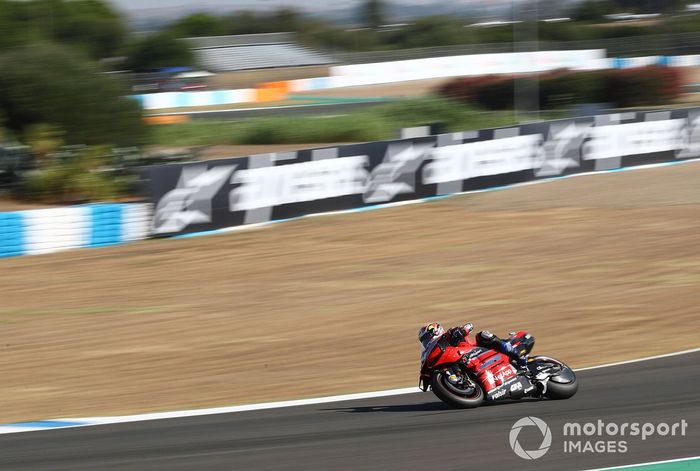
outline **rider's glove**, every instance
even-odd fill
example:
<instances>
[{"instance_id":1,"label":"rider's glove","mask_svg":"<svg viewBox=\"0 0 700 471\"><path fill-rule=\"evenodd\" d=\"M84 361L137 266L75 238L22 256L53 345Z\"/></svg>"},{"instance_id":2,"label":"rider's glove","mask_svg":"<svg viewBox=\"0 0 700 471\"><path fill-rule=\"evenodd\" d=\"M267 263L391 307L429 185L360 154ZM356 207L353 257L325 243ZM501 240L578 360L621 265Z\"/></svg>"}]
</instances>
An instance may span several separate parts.
<instances>
[{"instance_id":1,"label":"rider's glove","mask_svg":"<svg viewBox=\"0 0 700 471\"><path fill-rule=\"evenodd\" d=\"M463 328L459 327L453 327L448 332L450 336L451 344L456 346L459 343L464 341L466 336Z\"/></svg>"}]
</instances>

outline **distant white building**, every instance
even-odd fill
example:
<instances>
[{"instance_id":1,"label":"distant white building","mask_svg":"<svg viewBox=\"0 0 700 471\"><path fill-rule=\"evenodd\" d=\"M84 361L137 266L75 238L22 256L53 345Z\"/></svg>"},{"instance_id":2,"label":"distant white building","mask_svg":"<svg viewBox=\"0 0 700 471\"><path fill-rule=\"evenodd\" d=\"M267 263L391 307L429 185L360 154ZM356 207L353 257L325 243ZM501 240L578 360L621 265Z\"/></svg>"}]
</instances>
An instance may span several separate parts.
<instances>
[{"instance_id":1,"label":"distant white building","mask_svg":"<svg viewBox=\"0 0 700 471\"><path fill-rule=\"evenodd\" d=\"M623 21L644 20L657 18L662 15L659 13L643 14L621 13L605 15L604 18L613 21Z\"/></svg>"}]
</instances>

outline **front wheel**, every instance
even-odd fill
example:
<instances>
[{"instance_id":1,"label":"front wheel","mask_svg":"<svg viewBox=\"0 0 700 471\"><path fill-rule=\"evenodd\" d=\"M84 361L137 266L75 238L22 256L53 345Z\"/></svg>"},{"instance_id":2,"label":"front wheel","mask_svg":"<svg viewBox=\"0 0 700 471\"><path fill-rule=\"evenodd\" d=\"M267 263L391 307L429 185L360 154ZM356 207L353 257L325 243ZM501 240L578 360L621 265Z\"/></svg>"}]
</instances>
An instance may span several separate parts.
<instances>
[{"instance_id":1,"label":"front wheel","mask_svg":"<svg viewBox=\"0 0 700 471\"><path fill-rule=\"evenodd\" d=\"M578 389L578 382L574 371L564 363L549 357L535 357L532 362L544 366L551 366L556 371L548 380L543 395L550 399L567 399L575 395Z\"/></svg>"},{"instance_id":2,"label":"front wheel","mask_svg":"<svg viewBox=\"0 0 700 471\"><path fill-rule=\"evenodd\" d=\"M570 382L564 383L560 383L550 379L547 384L547 388L544 394L547 398L552 399L567 399L573 396L577 392L578 388L578 383L576 379Z\"/></svg>"},{"instance_id":3,"label":"front wheel","mask_svg":"<svg viewBox=\"0 0 700 471\"><path fill-rule=\"evenodd\" d=\"M479 384L472 381L468 383L458 384L454 384L448 380L444 371L435 371L431 377L431 386L434 394L442 401L451 406L458 408L474 408L480 406L484 399L484 395L483 390Z\"/></svg>"}]
</instances>

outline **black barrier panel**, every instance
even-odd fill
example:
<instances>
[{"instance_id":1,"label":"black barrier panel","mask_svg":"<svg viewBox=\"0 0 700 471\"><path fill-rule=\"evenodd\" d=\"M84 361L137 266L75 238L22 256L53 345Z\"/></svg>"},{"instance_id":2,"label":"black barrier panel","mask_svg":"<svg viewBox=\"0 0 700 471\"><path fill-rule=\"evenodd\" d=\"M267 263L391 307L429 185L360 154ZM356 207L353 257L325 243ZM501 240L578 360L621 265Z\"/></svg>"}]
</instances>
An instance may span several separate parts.
<instances>
[{"instance_id":1,"label":"black barrier panel","mask_svg":"<svg viewBox=\"0 0 700 471\"><path fill-rule=\"evenodd\" d=\"M451 194L577 173L601 171L700 156L700 108L667 111L626 113L535 123L503 128L444 134L421 138L360 144L183 164L162 165L142 168L140 172L144 192L154 205L153 235L173 235L290 218L308 214L350 209L446 194Z\"/></svg>"}]
</instances>

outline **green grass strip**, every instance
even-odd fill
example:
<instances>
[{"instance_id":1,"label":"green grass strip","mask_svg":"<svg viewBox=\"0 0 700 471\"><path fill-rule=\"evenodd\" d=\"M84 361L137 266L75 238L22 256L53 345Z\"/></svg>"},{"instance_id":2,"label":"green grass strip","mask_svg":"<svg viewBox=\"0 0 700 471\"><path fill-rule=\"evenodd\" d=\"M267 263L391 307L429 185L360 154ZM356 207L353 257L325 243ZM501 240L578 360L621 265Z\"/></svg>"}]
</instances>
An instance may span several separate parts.
<instances>
[{"instance_id":1,"label":"green grass strip","mask_svg":"<svg viewBox=\"0 0 700 471\"><path fill-rule=\"evenodd\" d=\"M611 471L615 470L628 471L695 471L700 470L700 458L696 457L692 457L688 458L683 458L676 460L671 460L662 462L637 464L603 468L599 468L593 471Z\"/></svg>"},{"instance_id":2,"label":"green grass strip","mask_svg":"<svg viewBox=\"0 0 700 471\"><path fill-rule=\"evenodd\" d=\"M302 144L380 141L397 138L399 128L438 123L444 123L448 132L472 130L503 126L514 124L514 114L506 111L489 112L438 98L430 98L409 99L378 105L369 109L351 111L346 114L286 117L268 117L239 119L224 121L193 121L179 124L151 126L150 130L150 144L162 146L199 146L229 144Z\"/></svg>"}]
</instances>

